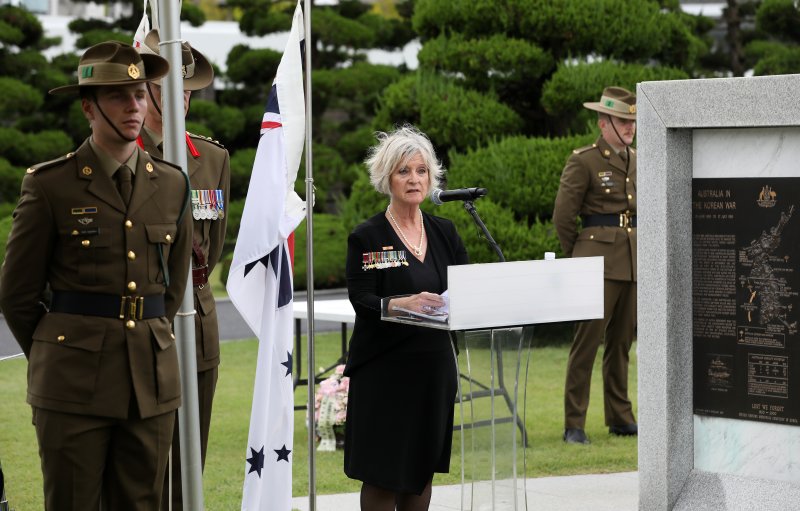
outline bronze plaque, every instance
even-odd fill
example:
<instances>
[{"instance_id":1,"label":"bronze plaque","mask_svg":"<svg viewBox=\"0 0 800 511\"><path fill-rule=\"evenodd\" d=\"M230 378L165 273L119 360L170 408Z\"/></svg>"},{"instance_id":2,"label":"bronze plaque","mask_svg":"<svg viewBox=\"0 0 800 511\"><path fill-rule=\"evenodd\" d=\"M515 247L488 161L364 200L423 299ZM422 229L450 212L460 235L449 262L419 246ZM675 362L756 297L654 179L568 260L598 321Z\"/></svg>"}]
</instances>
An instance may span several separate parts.
<instances>
[{"instance_id":1,"label":"bronze plaque","mask_svg":"<svg viewBox=\"0 0 800 511\"><path fill-rule=\"evenodd\" d=\"M692 202L692 261L694 413L704 415L796 425L800 424L800 339L798 335L800 278L797 270L800 262L800 179L796 178L693 179Z\"/></svg>"}]
</instances>

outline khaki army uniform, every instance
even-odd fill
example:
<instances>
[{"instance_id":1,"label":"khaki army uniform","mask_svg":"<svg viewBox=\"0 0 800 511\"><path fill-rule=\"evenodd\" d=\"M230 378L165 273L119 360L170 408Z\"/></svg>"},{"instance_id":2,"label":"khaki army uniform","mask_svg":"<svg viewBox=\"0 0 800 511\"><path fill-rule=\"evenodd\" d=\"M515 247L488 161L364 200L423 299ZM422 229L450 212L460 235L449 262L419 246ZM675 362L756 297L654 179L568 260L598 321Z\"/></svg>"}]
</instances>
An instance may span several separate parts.
<instances>
[{"instance_id":1,"label":"khaki army uniform","mask_svg":"<svg viewBox=\"0 0 800 511\"><path fill-rule=\"evenodd\" d=\"M200 416L201 456L204 464L207 447L213 400L220 362L219 333L215 301L212 291L207 279L219 260L223 248L226 228L230 183L229 153L218 142L193 134L187 134L187 169L193 190L222 190L224 198L222 215L215 219L193 219L193 239L202 255L203 263L195 252L192 256L194 280L193 295L196 312L195 324L196 360L198 376L198 396ZM141 133L141 141L146 151L161 158L162 153L155 139L156 135L146 128ZM179 456L178 427L173 445L173 464L178 463ZM177 473L177 480L173 480L173 492L180 487L180 472L173 469L173 474Z\"/></svg>"},{"instance_id":2,"label":"khaki army uniform","mask_svg":"<svg viewBox=\"0 0 800 511\"><path fill-rule=\"evenodd\" d=\"M15 210L0 282L0 304L8 324L28 359L28 403L32 404L42 460L46 509L98 509L102 483L107 490L105 505L110 509L156 509L176 411L181 402L178 360L171 322L179 308L186 285L191 247L191 216L183 200L188 197L188 182L179 169L137 148L132 197L127 208L108 170L87 141L75 152L54 161L32 167L23 180L21 197ZM98 474L113 474L111 483L99 481ZM49 287L51 299L44 298Z\"/></svg>"},{"instance_id":3,"label":"khaki army uniform","mask_svg":"<svg viewBox=\"0 0 800 511\"><path fill-rule=\"evenodd\" d=\"M602 137L595 144L575 150L568 160L562 174L554 211L553 219L564 254L570 257L604 256L604 318L578 324L568 363L565 396L565 428L584 428L586 413L588 407L592 367L600 344L605 339L603 363L605 418L607 426L636 423L627 391L629 356L636 324L636 155L634 149L629 148L629 162L625 161L626 154L619 155ZM583 228L578 232L576 220L582 218Z\"/></svg>"}]
</instances>

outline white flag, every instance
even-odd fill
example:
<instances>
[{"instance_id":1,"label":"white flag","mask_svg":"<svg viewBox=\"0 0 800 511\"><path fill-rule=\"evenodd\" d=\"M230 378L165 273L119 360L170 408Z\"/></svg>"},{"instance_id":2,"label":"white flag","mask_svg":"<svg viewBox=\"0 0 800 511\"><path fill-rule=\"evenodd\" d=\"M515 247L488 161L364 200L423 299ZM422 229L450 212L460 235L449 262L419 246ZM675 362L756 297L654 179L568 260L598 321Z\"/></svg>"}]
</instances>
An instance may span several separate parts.
<instances>
[{"instance_id":1,"label":"white flag","mask_svg":"<svg viewBox=\"0 0 800 511\"><path fill-rule=\"evenodd\" d=\"M305 110L302 74L303 14L298 0L288 41L271 89L261 128L261 134L227 284L230 299L259 340L259 347L249 434L245 460L245 473L241 510L246 511L290 511L291 505L294 410L292 368L293 316L292 307L292 275L289 260L287 239L304 218L306 205L293 190L303 149L305 133Z\"/></svg>"}]
</instances>

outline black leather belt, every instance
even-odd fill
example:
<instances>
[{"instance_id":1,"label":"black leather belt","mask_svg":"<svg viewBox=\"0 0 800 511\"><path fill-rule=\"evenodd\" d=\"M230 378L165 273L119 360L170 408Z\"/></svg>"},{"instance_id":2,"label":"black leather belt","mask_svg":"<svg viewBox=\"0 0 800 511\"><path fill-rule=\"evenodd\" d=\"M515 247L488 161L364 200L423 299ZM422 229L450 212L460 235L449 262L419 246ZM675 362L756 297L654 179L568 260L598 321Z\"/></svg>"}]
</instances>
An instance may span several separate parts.
<instances>
[{"instance_id":1,"label":"black leather belt","mask_svg":"<svg viewBox=\"0 0 800 511\"><path fill-rule=\"evenodd\" d=\"M587 227L608 226L625 228L628 227L637 228L637 218L635 214L623 213L619 214L604 214L586 215L582 216L582 223L583 227Z\"/></svg>"},{"instance_id":2,"label":"black leather belt","mask_svg":"<svg viewBox=\"0 0 800 511\"><path fill-rule=\"evenodd\" d=\"M100 293L65 291L53 291L50 309L51 312L86 315L112 318L137 320L161 317L165 315L165 303L163 294L144 296L124 296Z\"/></svg>"}]
</instances>

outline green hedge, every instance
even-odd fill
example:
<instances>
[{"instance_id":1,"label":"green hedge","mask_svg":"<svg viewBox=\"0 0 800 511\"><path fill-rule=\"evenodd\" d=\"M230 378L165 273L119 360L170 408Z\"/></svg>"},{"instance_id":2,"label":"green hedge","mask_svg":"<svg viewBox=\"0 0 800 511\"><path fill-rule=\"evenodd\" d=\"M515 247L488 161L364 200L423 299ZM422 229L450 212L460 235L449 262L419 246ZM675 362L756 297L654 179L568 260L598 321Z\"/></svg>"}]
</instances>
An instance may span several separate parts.
<instances>
[{"instance_id":1,"label":"green hedge","mask_svg":"<svg viewBox=\"0 0 800 511\"><path fill-rule=\"evenodd\" d=\"M484 144L492 138L518 133L522 125L522 119L512 109L498 101L492 96L463 88L453 81L440 76L424 73L415 73L385 88L373 125L379 130L390 130L393 126L404 123L412 123L428 135L441 157L451 149L462 150Z\"/></svg>"},{"instance_id":2,"label":"green hedge","mask_svg":"<svg viewBox=\"0 0 800 511\"><path fill-rule=\"evenodd\" d=\"M349 233L344 230L341 220L338 216L316 212L313 216L314 242L313 246L314 252L314 287L320 289L346 287L345 272L345 267L347 248L347 238ZM307 285L306 230L306 223L304 220L295 231L295 246L294 285L295 289L306 289Z\"/></svg>"},{"instance_id":3,"label":"green hedge","mask_svg":"<svg viewBox=\"0 0 800 511\"><path fill-rule=\"evenodd\" d=\"M536 222L529 228L526 222L516 222L514 212L493 202L489 199L483 198L474 203L477 211L492 236L500 247L507 261L542 259L545 251L560 253L559 244L553 227L550 222ZM450 219L455 225L466 247L471 263L498 262L498 257L475 224L471 216L464 208L461 202L455 201L437 207L428 202L423 205L424 209L432 214Z\"/></svg>"},{"instance_id":4,"label":"green hedge","mask_svg":"<svg viewBox=\"0 0 800 511\"><path fill-rule=\"evenodd\" d=\"M384 88L395 81L401 76L401 72L396 68L388 65L377 65L364 62L358 62L347 68L314 70L313 75L313 85L315 97L318 95L320 99L326 102L333 98L346 98L362 103L367 110L372 110L378 99L379 95Z\"/></svg>"},{"instance_id":5,"label":"green hedge","mask_svg":"<svg viewBox=\"0 0 800 511\"><path fill-rule=\"evenodd\" d=\"M33 87L24 83L18 79L7 77L0 77L0 90L4 91L0 97L0 115L3 119L4 123L14 119L18 116L32 113L40 109L43 103L43 96L41 92Z\"/></svg>"},{"instance_id":6,"label":"green hedge","mask_svg":"<svg viewBox=\"0 0 800 511\"><path fill-rule=\"evenodd\" d=\"M230 195L232 200L238 200L246 198L251 174L257 150L253 148L237 150L230 158L231 182Z\"/></svg>"},{"instance_id":7,"label":"green hedge","mask_svg":"<svg viewBox=\"0 0 800 511\"><path fill-rule=\"evenodd\" d=\"M472 187L484 187L488 189L491 200L513 211L517 220L524 218L550 218L562 170L567 159L573 149L592 143L598 135L588 134L573 137L553 138L508 137L478 150L451 154L451 162L447 177L449 188Z\"/></svg>"},{"instance_id":8,"label":"green hedge","mask_svg":"<svg viewBox=\"0 0 800 511\"><path fill-rule=\"evenodd\" d=\"M16 203L20 193L22 180L25 174L25 168L21 167L13 166L9 161L4 158L0 157L0 203L8 203L12 204Z\"/></svg>"},{"instance_id":9,"label":"green hedge","mask_svg":"<svg viewBox=\"0 0 800 511\"><path fill-rule=\"evenodd\" d=\"M442 35L425 43L418 55L420 67L427 70L459 73L465 80L466 86L479 90L496 90L510 83L525 82L529 84L551 70L554 65L552 56L536 45L526 40L511 38L504 35L497 34L485 39L467 39L462 34L454 33L449 37Z\"/></svg>"},{"instance_id":10,"label":"green hedge","mask_svg":"<svg viewBox=\"0 0 800 511\"><path fill-rule=\"evenodd\" d=\"M347 232L343 229L341 221L338 216L327 214L315 213L313 218L314 236L314 279L315 287L320 289L345 287L345 264L347 245ZM240 222L243 201L239 201L236 205L232 204L229 213L229 221L226 239L226 253L220 264L220 277L222 282L226 284ZM306 289L307 285L306 277L307 273L306 244L306 222L304 221L295 229L294 289Z\"/></svg>"},{"instance_id":11,"label":"green hedge","mask_svg":"<svg viewBox=\"0 0 800 511\"><path fill-rule=\"evenodd\" d=\"M11 230L12 218L10 215L5 215L7 216L0 217L0 261L4 261L6 247L8 236Z\"/></svg>"},{"instance_id":12,"label":"green hedge","mask_svg":"<svg viewBox=\"0 0 800 511\"><path fill-rule=\"evenodd\" d=\"M555 2L551 0L416 0L413 21L414 27L422 38L434 38L443 33L460 32L476 38L502 33L515 38L523 38L550 50L557 58L590 54L641 62L657 56L664 48L677 45L675 38L697 39L690 31L675 33L673 13L661 10L659 3L651 0L575 0Z\"/></svg>"},{"instance_id":13,"label":"green hedge","mask_svg":"<svg viewBox=\"0 0 800 511\"><path fill-rule=\"evenodd\" d=\"M64 132L55 130L48 130L35 133L24 133L12 128L0 128L0 157L6 158L11 164L25 168L31 165L57 158L74 149L74 144L71 138Z\"/></svg>"},{"instance_id":14,"label":"green hedge","mask_svg":"<svg viewBox=\"0 0 800 511\"><path fill-rule=\"evenodd\" d=\"M548 114L562 121L566 131L584 132L588 121L591 126L595 124L596 114L583 108L582 103L598 101L604 88L611 85L621 86L635 93L637 83L645 81L685 79L689 78L685 71L667 67L658 67L604 61L589 64L585 63L574 65L562 64L543 87L541 102Z\"/></svg>"},{"instance_id":15,"label":"green hedge","mask_svg":"<svg viewBox=\"0 0 800 511\"><path fill-rule=\"evenodd\" d=\"M321 144L313 143L313 151L312 170L313 174L315 191L315 199L314 210L318 212L332 212L335 208L335 204L342 196L346 196L349 192L351 185L356 178L354 169L343 160L336 149ZM298 177L295 182L295 191L302 197L306 196L305 169L305 153L302 158L298 172Z\"/></svg>"},{"instance_id":16,"label":"green hedge","mask_svg":"<svg viewBox=\"0 0 800 511\"><path fill-rule=\"evenodd\" d=\"M191 107L187 120L192 122L199 123L207 127L213 135L223 141L233 140L240 136L244 130L245 126L245 118L243 113L238 109L225 106L221 106L214 102L200 99L192 100Z\"/></svg>"}]
</instances>

